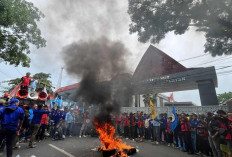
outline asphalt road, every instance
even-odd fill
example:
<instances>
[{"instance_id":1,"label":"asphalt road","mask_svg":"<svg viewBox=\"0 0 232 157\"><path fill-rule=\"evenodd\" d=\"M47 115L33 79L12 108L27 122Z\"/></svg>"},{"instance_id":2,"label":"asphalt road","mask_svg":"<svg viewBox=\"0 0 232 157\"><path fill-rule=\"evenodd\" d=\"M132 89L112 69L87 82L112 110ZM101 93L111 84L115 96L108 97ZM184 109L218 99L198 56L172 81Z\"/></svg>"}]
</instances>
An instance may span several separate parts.
<instances>
[{"instance_id":1,"label":"asphalt road","mask_svg":"<svg viewBox=\"0 0 232 157\"><path fill-rule=\"evenodd\" d=\"M64 140L57 141L53 141L49 139L47 139L39 143L37 143L37 147L35 148L27 148L28 144L22 143L20 144L21 148L17 150L14 150L13 157L16 157L18 155L21 157L101 157L101 153L91 150L91 149L95 148L100 145L99 141L97 138L89 137L83 138L74 137L70 138L67 138ZM196 157L196 155L189 155L177 149L172 148L165 145L155 145L154 143L148 142L137 142L129 140L124 140L126 143L139 149L139 152L132 156L137 157ZM7 156L4 153L3 156Z\"/></svg>"}]
</instances>

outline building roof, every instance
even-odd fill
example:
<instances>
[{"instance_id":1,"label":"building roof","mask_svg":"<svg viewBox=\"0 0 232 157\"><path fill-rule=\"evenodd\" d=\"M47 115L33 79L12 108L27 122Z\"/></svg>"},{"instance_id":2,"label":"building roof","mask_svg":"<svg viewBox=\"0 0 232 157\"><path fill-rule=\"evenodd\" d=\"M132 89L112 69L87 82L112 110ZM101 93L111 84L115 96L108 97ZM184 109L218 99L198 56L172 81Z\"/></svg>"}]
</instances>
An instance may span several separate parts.
<instances>
[{"instance_id":1,"label":"building roof","mask_svg":"<svg viewBox=\"0 0 232 157\"><path fill-rule=\"evenodd\" d=\"M182 65L178 62L166 54L162 51L151 45L149 47L143 56L135 71L133 76L133 80L139 80L146 79L146 78L159 76L176 73L183 72L187 70L187 68Z\"/></svg>"}]
</instances>

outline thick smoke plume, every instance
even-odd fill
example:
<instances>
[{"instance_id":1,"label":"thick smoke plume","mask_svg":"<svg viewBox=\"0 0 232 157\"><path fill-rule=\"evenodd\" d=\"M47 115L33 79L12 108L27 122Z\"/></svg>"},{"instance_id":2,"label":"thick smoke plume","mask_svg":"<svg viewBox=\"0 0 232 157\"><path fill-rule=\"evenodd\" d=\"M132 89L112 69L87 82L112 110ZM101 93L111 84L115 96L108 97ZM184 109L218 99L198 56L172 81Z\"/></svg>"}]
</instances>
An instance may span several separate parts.
<instances>
[{"instance_id":1,"label":"thick smoke plume","mask_svg":"<svg viewBox=\"0 0 232 157\"><path fill-rule=\"evenodd\" d=\"M66 68L68 72L82 78L78 89L77 96L83 98L83 101L89 104L99 105L101 113L100 113L102 120L110 116L110 113L119 111L119 105L116 100L113 99L112 94L111 82L109 82L111 79L120 74L127 72L126 61L126 57L129 53L122 43L116 42L111 41L105 37L102 37L96 40L83 41L77 42L67 46L63 50L63 57L66 64Z\"/></svg>"}]
</instances>

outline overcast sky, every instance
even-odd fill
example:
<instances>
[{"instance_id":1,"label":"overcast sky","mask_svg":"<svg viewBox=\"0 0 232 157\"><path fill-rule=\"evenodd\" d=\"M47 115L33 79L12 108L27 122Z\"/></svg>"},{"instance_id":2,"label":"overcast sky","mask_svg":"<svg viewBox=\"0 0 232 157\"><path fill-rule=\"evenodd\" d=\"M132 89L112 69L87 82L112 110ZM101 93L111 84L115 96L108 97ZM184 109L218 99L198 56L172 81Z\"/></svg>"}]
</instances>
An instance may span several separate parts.
<instances>
[{"instance_id":1,"label":"overcast sky","mask_svg":"<svg viewBox=\"0 0 232 157\"><path fill-rule=\"evenodd\" d=\"M81 40L95 39L104 35L113 40L122 42L131 53L131 54L128 58L128 64L131 73L133 73L141 58L151 43L138 43L136 34L129 34L129 29L130 19L127 13L128 4L127 0L48 0L29 0L45 14L45 18L40 21L38 25L42 32L42 36L47 40L47 45L45 48L37 49L31 45L31 67L29 68L16 67L0 63L0 72L1 74L0 81L11 79L16 77L20 77L29 71L33 74L40 72L51 73L53 85L56 86L61 68L64 64L61 55L62 48L67 45L73 42L77 42ZM204 45L205 41L204 34L200 32L195 32L194 28L192 28L183 35L177 36L172 33L167 34L165 39L158 44L154 45L161 50L178 61L184 59L204 54ZM195 59L181 62L185 67L210 66L214 66L218 67L232 64L232 60L227 56L223 56L214 58L208 55ZM192 91L174 92L174 99L177 101L191 101L200 106L199 90L190 90ZM217 94L225 92L232 91L232 83L231 81L232 75L218 75L218 83ZM71 76L64 70L62 82L62 87L80 81L75 76ZM212 61L217 60L217 61L205 64L207 62ZM232 70L229 68L224 70L225 71ZM170 93L165 93L166 95L170 95ZM0 84L1 87L6 85ZM221 60L218 58L224 58Z\"/></svg>"}]
</instances>

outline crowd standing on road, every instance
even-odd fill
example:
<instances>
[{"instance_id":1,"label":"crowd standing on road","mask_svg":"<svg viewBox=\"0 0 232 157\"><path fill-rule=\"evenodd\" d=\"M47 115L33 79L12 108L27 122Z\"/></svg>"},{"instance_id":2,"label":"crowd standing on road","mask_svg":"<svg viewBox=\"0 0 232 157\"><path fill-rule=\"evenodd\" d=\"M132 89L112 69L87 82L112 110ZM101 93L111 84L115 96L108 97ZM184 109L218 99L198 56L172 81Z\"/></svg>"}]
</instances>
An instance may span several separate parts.
<instances>
[{"instance_id":1,"label":"crowd standing on road","mask_svg":"<svg viewBox=\"0 0 232 157\"><path fill-rule=\"evenodd\" d=\"M190 154L201 154L205 156L222 157L223 155L221 144L227 145L231 153L232 151L232 113L227 113L222 110L218 110L217 112L204 115L200 115L194 114L188 115L184 113L178 115L178 123L174 130L171 129L172 117L168 117L166 113L161 114L152 119L150 115L142 112L132 113L124 113L116 116L112 116L112 122L115 127L117 135L137 142L150 141L158 145L165 142L168 146L172 146ZM19 99L12 99L6 103L3 99L0 99L0 119L1 123L0 136L0 151L2 152L6 145L7 157L12 157L12 150L18 148L18 143L22 142L27 143L29 148L35 148L37 143L49 137L50 137L54 140L64 140L66 137L79 136L79 138L86 137L85 135L94 134L94 130L93 126L90 133L91 124L90 115L88 111L84 112L76 109L61 108L58 106L55 108L49 108L48 106L39 104L34 104L32 108L28 105L19 106Z\"/></svg>"},{"instance_id":2,"label":"crowd standing on road","mask_svg":"<svg viewBox=\"0 0 232 157\"><path fill-rule=\"evenodd\" d=\"M130 114L126 113L117 116L113 116L114 126L115 124L116 131L119 136L123 136L127 139L136 140L142 142L145 140L155 142L155 144L165 143L169 146L172 146L190 154L200 154L204 156L221 157L223 156L223 151L222 153L223 146L229 149L230 152L232 152L232 113L227 113L223 110L219 110L214 113L207 113L207 115L200 115L194 114L188 115L184 113L178 115L178 121L177 125L172 132L171 129L172 117L167 117L166 113L161 114L153 119L151 117L149 114L144 114L143 112L131 113Z\"/></svg>"}]
</instances>

